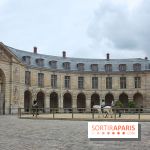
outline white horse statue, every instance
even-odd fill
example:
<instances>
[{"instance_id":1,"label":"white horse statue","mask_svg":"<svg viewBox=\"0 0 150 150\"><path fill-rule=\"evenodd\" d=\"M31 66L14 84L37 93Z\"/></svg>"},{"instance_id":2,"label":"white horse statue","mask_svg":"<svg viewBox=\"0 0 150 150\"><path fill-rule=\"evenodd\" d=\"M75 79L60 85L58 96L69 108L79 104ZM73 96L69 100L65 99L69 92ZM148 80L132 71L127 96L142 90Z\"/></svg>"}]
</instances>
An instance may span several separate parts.
<instances>
[{"instance_id":1,"label":"white horse statue","mask_svg":"<svg viewBox=\"0 0 150 150\"><path fill-rule=\"evenodd\" d=\"M104 112L106 115L105 116L103 114L103 117L107 118L106 117L108 117L110 114L111 119L113 117L113 113L112 108L111 106L104 106L102 109L101 105L93 105L93 109L98 111L99 112L99 116L98 116L99 118L101 113L101 116Z\"/></svg>"}]
</instances>

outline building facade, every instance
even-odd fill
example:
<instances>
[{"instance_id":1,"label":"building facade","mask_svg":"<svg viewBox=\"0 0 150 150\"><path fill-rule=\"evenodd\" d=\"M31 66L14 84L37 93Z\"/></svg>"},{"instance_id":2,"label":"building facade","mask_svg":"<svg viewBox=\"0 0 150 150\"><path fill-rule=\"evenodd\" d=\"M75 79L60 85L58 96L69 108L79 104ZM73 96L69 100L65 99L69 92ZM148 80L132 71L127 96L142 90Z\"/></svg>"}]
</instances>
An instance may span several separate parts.
<instances>
[{"instance_id":1,"label":"building facade","mask_svg":"<svg viewBox=\"0 0 150 150\"><path fill-rule=\"evenodd\" d=\"M89 110L92 106L96 104L100 104L103 98L105 101L106 105L111 105L111 102L119 100L123 103L124 107L127 107L129 101L134 101L137 107L150 107L150 62L146 56L143 60L142 58L125 59L110 59L108 54L106 55L106 59L91 59L73 58L67 57L64 50L62 54L62 57L38 54L36 46L34 47L33 52L29 52L16 49L0 43L0 114L7 114L16 111L18 107L25 108L25 111L29 111L30 108L34 99L37 99L40 108L61 108L68 111L72 108L76 108L80 112L82 107L82 109Z\"/></svg>"}]
</instances>

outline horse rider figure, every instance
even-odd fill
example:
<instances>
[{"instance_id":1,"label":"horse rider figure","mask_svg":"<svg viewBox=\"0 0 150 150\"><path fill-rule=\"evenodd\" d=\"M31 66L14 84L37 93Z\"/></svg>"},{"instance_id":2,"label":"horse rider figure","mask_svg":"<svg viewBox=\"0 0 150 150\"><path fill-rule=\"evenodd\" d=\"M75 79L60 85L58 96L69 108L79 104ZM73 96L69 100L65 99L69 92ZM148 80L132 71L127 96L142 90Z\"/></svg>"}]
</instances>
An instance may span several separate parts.
<instances>
[{"instance_id":1,"label":"horse rider figure","mask_svg":"<svg viewBox=\"0 0 150 150\"><path fill-rule=\"evenodd\" d=\"M36 115L39 115L38 110L38 105L37 100L34 100L33 103L32 107L33 111L33 117L36 112Z\"/></svg>"},{"instance_id":2,"label":"horse rider figure","mask_svg":"<svg viewBox=\"0 0 150 150\"><path fill-rule=\"evenodd\" d=\"M103 109L105 106L105 102L106 101L102 100L101 109L103 114Z\"/></svg>"}]
</instances>

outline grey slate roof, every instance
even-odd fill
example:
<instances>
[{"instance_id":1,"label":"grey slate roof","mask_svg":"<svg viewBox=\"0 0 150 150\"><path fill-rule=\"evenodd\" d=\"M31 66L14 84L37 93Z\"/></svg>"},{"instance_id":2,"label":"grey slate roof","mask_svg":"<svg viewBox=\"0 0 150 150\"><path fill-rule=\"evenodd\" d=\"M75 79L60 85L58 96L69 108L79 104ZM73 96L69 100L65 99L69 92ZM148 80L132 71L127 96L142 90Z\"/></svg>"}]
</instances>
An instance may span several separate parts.
<instances>
[{"instance_id":1,"label":"grey slate roof","mask_svg":"<svg viewBox=\"0 0 150 150\"><path fill-rule=\"evenodd\" d=\"M80 63L84 63L84 71L91 71L91 64L98 64L98 71L105 71L104 65L107 64L112 64L112 70L115 71L119 71L118 68L119 64L126 64L127 66L127 70L125 71L133 71L133 64L138 63L142 64L141 65L141 70L150 70L150 60L143 59L139 58L121 59L109 59L109 61L105 59L96 59L78 58L73 58L69 57L63 58L64 57L55 56L40 54L34 54L36 53L20 50L7 46L8 49L13 53L15 54L18 59L24 63L22 59L23 56L30 56L31 58L31 62L30 66L35 67L39 67L36 63L36 59L40 58L44 59L44 68L51 69L50 64L49 66L49 61L55 60L56 62L57 60L57 69L59 70L63 70L63 65L61 65L65 62L70 62L70 70L73 71L77 71L77 64Z\"/></svg>"}]
</instances>

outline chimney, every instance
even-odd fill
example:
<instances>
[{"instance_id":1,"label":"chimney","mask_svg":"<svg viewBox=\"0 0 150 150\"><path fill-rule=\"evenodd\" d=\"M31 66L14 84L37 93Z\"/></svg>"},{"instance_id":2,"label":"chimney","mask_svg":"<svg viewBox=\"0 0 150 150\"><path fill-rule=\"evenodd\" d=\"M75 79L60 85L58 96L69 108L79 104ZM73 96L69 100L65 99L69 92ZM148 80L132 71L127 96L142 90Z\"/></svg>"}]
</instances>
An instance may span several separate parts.
<instances>
[{"instance_id":1,"label":"chimney","mask_svg":"<svg viewBox=\"0 0 150 150\"><path fill-rule=\"evenodd\" d=\"M66 51L63 51L63 58L66 58Z\"/></svg>"},{"instance_id":2,"label":"chimney","mask_svg":"<svg viewBox=\"0 0 150 150\"><path fill-rule=\"evenodd\" d=\"M107 53L106 56L107 56L107 60L111 59L109 57L109 53Z\"/></svg>"},{"instance_id":3,"label":"chimney","mask_svg":"<svg viewBox=\"0 0 150 150\"><path fill-rule=\"evenodd\" d=\"M34 53L37 54L37 47L33 47Z\"/></svg>"}]
</instances>

